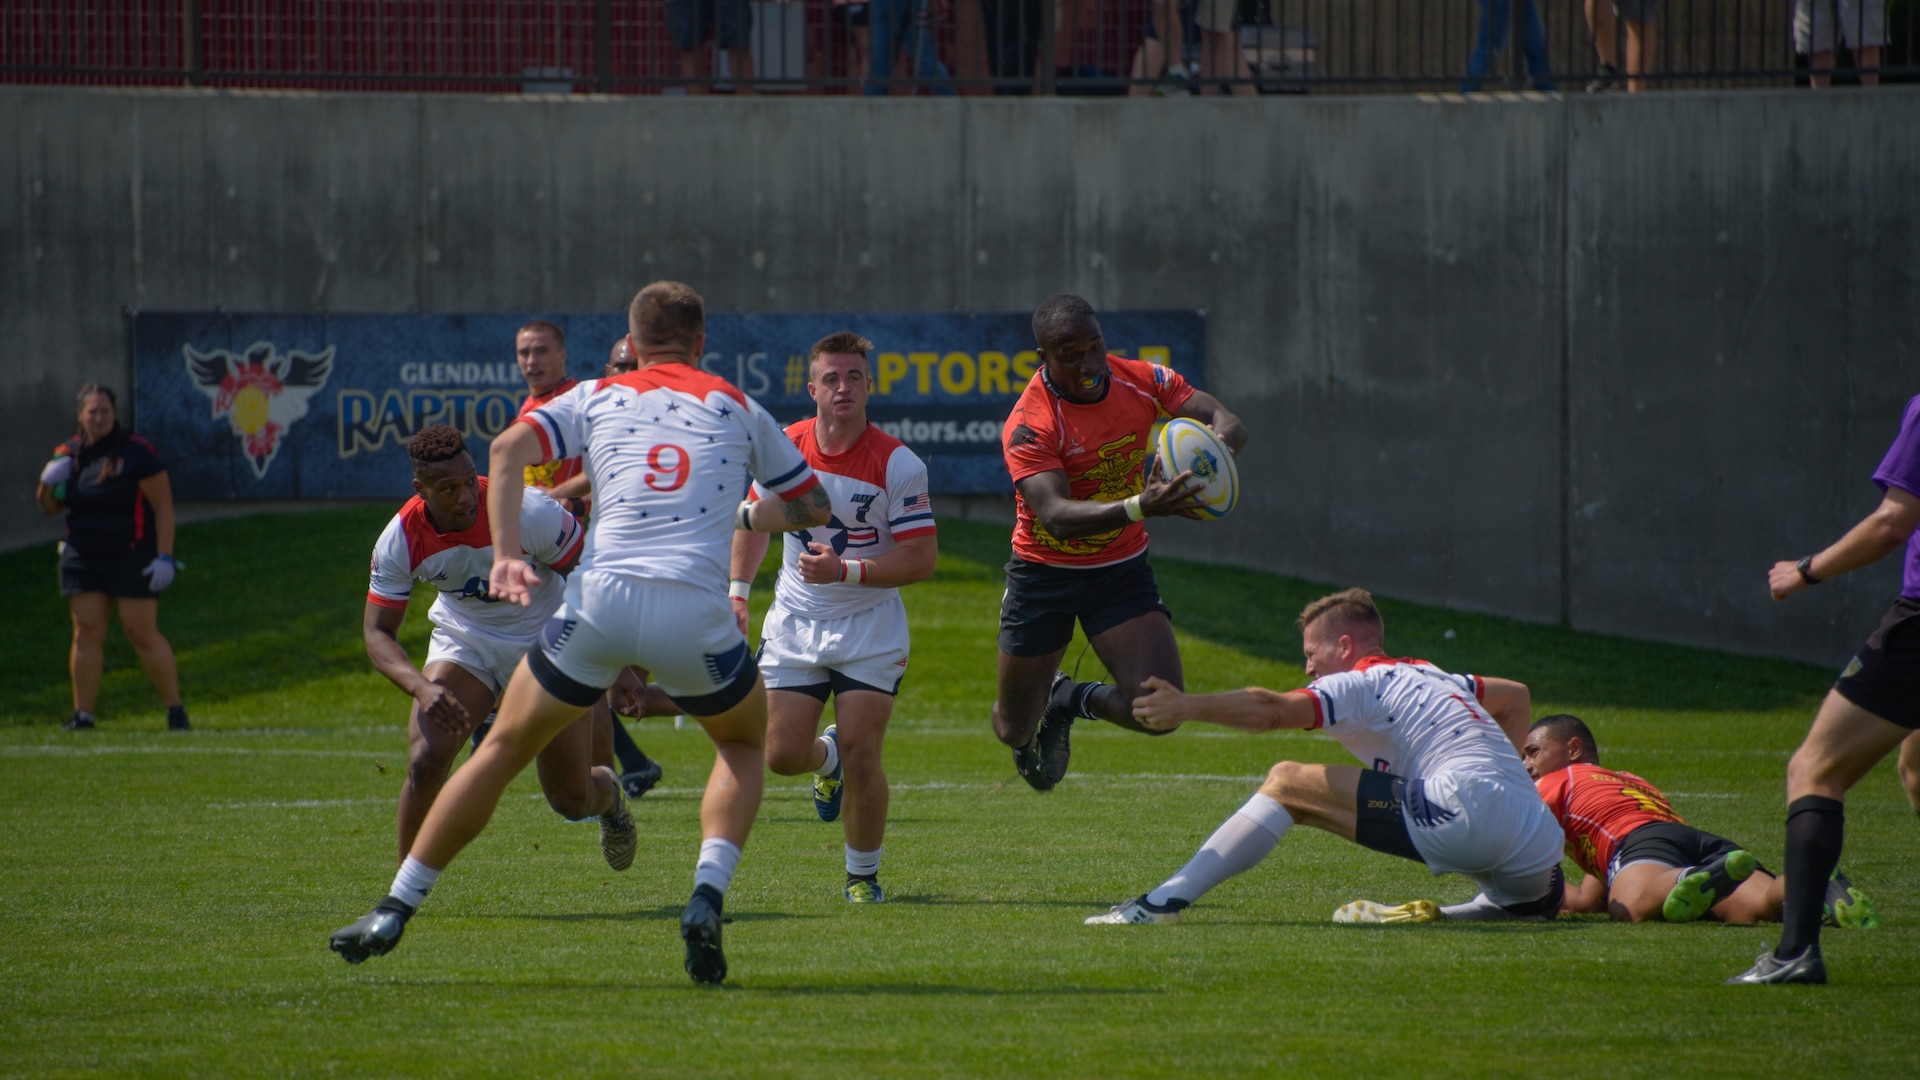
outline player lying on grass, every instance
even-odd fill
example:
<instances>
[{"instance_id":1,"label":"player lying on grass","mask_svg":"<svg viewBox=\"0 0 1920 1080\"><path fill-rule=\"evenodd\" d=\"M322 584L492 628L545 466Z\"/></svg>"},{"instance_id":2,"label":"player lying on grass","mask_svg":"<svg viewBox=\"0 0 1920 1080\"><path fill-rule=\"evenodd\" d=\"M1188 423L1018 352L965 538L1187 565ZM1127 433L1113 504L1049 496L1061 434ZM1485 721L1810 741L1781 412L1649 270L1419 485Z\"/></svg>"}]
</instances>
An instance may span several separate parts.
<instances>
[{"instance_id":1,"label":"player lying on grass","mask_svg":"<svg viewBox=\"0 0 1920 1080\"><path fill-rule=\"evenodd\" d=\"M628 312L639 368L632 373L580 385L514 422L491 444L489 506L494 552L489 592L527 606L547 580L524 560L519 517L502 511L520 501L524 467L584 451L598 503L579 568L567 581L565 599L510 682L494 730L436 800L388 893L371 914L332 934L329 945L351 963L384 954L397 944L408 920L453 858L485 828L507 786L570 722L602 696L629 664L648 669L684 711L699 719L718 751L701 805L702 840L692 896L680 919L687 972L698 982L720 982L727 972L721 941L723 903L764 791L766 694L753 656L735 623L724 584L734 528L773 532L822 525L830 517L828 496L798 450L766 411L729 383L696 367L705 350L704 305L696 292L681 283L657 282L639 291ZM749 477L778 497L746 503Z\"/></svg>"},{"instance_id":2,"label":"player lying on grass","mask_svg":"<svg viewBox=\"0 0 1920 1080\"><path fill-rule=\"evenodd\" d=\"M577 520L542 492L528 487L503 506L525 537L528 556L550 571L529 594L525 605L505 603L486 586L494 561L486 478L481 478L457 428L436 424L420 431L408 443L415 493L384 529L374 547L363 629L366 651L375 668L414 699L409 718L409 757L397 812L398 858L403 861L470 732L493 707L519 663L563 598L564 579L582 551L584 532ZM572 720L539 754L539 780L552 808L571 819L600 818L602 853L613 870L624 870L632 863L638 834L610 769L592 764L594 716L587 712ZM417 671L397 639L415 580L427 583L438 591L428 616L434 627L425 664Z\"/></svg>"},{"instance_id":3,"label":"player lying on grass","mask_svg":"<svg viewBox=\"0 0 1920 1080\"><path fill-rule=\"evenodd\" d=\"M1164 416L1190 417L1211 427L1236 454L1248 439L1245 425L1213 397L1192 387L1170 368L1108 355L1098 318L1084 298L1062 294L1040 304L1032 322L1042 363L1002 428L1003 453L1016 490L1016 519L1001 615L997 695L990 718L996 737L1011 748L1017 772L1036 790L1049 791L1068 771L1071 727L1076 718L1100 719L1134 731L1147 731L1134 717L1132 703L1150 675L1178 688L1184 685L1180 654L1148 559L1145 517L1195 513L1200 482L1187 471L1172 477L1147 476L1152 426ZM1077 621L1114 682L1076 681L1058 669Z\"/></svg>"},{"instance_id":4,"label":"player lying on grass","mask_svg":"<svg viewBox=\"0 0 1920 1080\"><path fill-rule=\"evenodd\" d=\"M833 516L825 527L787 533L774 601L764 619L758 660L768 688L767 764L776 775L814 774L814 805L822 822L840 818L844 802L845 897L856 904L885 901L878 877L889 799L881 747L910 654L908 623L899 588L931 577L937 560L937 540L925 465L906 445L867 422L870 342L851 332L838 332L815 342L808 359L808 389L817 413L786 428L831 497ZM770 542L766 532L736 531L733 542L731 594L740 629L747 633L748 590ZM834 701L835 723L819 734L818 725L829 696Z\"/></svg>"},{"instance_id":5,"label":"player lying on grass","mask_svg":"<svg viewBox=\"0 0 1920 1080\"><path fill-rule=\"evenodd\" d=\"M1372 768L1278 762L1255 795L1213 833L1182 870L1152 890L1085 921L1090 924L1177 923L1181 911L1222 881L1259 863L1296 823L1319 828L1374 850L1424 863L1435 874L1461 872L1482 890L1470 901L1440 909L1428 900L1392 907L1359 900L1340 909L1336 922L1552 919L1562 906L1561 830L1540 800L1516 752L1529 724L1528 688L1518 682L1451 674L1421 660L1390 658L1384 650L1384 622L1366 590L1350 589L1315 600L1298 617L1310 685L1284 694L1260 688L1206 695L1185 694L1157 677L1134 705L1135 716L1149 729L1164 730L1188 721L1203 721L1247 731L1324 730Z\"/></svg>"},{"instance_id":6,"label":"player lying on grass","mask_svg":"<svg viewBox=\"0 0 1920 1080\"><path fill-rule=\"evenodd\" d=\"M1571 913L1608 913L1614 920L1684 922L1701 919L1732 923L1779 922L1785 882L1759 866L1751 854L1731 841L1685 824L1658 788L1634 774L1601 767L1597 743L1589 727L1576 716L1561 714L1537 720L1528 731L1521 756L1543 799L1566 833L1566 854L1587 874L1579 887L1569 890L1562 910ZM1832 925L1863 929L1879 925L1872 903L1837 869L1827 888L1827 916Z\"/></svg>"}]
</instances>

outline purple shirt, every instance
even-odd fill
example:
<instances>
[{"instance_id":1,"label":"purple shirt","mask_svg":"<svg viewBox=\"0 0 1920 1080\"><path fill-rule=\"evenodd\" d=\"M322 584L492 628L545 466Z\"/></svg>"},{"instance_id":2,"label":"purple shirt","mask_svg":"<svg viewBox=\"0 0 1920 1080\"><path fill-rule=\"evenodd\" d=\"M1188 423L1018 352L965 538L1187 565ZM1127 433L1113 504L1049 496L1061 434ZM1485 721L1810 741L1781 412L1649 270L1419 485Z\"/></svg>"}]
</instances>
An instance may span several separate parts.
<instances>
[{"instance_id":1,"label":"purple shirt","mask_svg":"<svg viewBox=\"0 0 1920 1080\"><path fill-rule=\"evenodd\" d=\"M1889 486L1898 487L1911 494L1920 496L1920 396L1916 396L1908 403L1899 432L1873 477L1874 481L1884 492ZM1902 597L1920 599L1920 529L1908 540L1904 569Z\"/></svg>"}]
</instances>

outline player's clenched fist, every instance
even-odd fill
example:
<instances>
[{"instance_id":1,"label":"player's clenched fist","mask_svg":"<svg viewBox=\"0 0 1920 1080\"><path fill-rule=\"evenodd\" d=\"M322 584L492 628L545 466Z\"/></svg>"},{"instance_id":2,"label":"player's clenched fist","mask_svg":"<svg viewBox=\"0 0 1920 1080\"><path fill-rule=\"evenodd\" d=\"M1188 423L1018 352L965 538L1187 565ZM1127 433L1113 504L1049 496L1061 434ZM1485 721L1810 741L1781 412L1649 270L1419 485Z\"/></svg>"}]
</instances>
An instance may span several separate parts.
<instances>
[{"instance_id":1,"label":"player's clenched fist","mask_svg":"<svg viewBox=\"0 0 1920 1080\"><path fill-rule=\"evenodd\" d=\"M824 584L842 581L842 560L830 547L816 542L807 543L807 554L797 556L797 566L803 581L810 584Z\"/></svg>"}]
</instances>

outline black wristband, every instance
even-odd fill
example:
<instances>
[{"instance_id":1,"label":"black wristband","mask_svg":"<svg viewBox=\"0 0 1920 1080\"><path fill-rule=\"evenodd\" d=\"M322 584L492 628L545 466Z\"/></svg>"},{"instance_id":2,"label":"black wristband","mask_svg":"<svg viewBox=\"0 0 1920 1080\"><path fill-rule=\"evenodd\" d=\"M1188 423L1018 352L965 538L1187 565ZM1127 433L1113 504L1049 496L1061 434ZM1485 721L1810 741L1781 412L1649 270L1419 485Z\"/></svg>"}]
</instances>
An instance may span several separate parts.
<instances>
[{"instance_id":1,"label":"black wristband","mask_svg":"<svg viewBox=\"0 0 1920 1080\"><path fill-rule=\"evenodd\" d=\"M1811 571L1811 565L1814 555L1809 555L1804 557L1795 564L1797 572L1805 584L1810 586L1819 584L1823 579L1815 577Z\"/></svg>"}]
</instances>

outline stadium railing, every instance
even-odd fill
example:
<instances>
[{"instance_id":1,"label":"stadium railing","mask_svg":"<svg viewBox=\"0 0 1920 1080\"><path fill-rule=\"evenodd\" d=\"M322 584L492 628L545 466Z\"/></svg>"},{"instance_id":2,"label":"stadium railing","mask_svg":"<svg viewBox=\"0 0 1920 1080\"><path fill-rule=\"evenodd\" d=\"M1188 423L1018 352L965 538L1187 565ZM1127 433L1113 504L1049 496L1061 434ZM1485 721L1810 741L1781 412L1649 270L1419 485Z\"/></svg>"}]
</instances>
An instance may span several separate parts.
<instances>
[{"instance_id":1,"label":"stadium railing","mask_svg":"<svg viewBox=\"0 0 1920 1080\"><path fill-rule=\"evenodd\" d=\"M1471 80L1489 89L1527 88L1527 0L1496 0L1513 22L1483 78L1468 71L1483 18L1482 0L1233 0L1236 27L1227 35L1201 34L1185 2L1182 56L1167 74L1137 68L1159 0L869 0L865 25L842 0L752 0L751 80L731 70L725 53L711 54L711 72L687 74L670 35L665 0L17 0L0 6L0 83L126 85L493 93L935 93L1142 94L1450 91ZM1794 55L1792 3L1781 0L1666 0L1657 8L1649 86L1659 88L1785 85L1807 81L1807 57ZM1534 0L1543 23L1542 44L1559 90L1577 90L1595 77L1598 60L1580 0ZM873 81L865 67L876 21L893 5L906 9L907 35L929 34L948 78L915 72L910 56L896 60L892 79ZM1887 82L1920 80L1913 0L1887 0L1880 73ZM1836 58L1836 83L1857 81L1854 59L1843 47ZM1616 23L1617 55L1624 56L1624 25ZM1244 69L1217 51L1238 48ZM1026 56L1051 57L1029 68Z\"/></svg>"}]
</instances>

